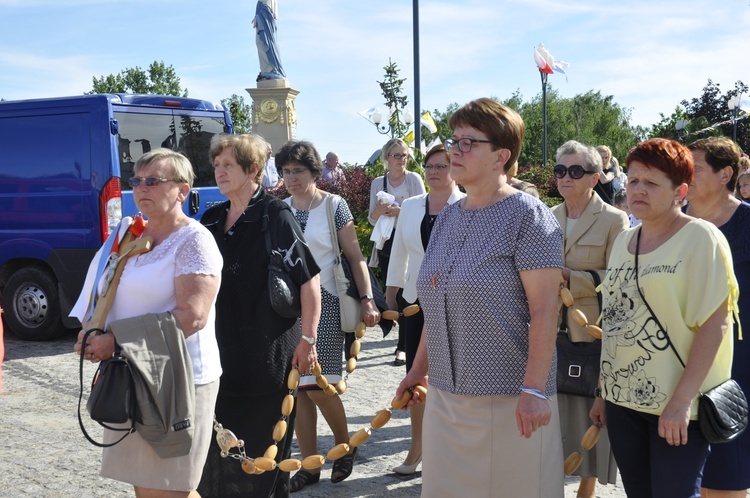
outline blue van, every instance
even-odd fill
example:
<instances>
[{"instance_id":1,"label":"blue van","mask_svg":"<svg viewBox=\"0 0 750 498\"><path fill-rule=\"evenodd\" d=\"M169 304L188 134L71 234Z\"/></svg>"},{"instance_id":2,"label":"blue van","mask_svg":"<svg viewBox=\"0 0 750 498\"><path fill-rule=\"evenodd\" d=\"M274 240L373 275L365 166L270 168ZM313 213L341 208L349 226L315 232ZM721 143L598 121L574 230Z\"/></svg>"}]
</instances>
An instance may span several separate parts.
<instances>
[{"instance_id":1,"label":"blue van","mask_svg":"<svg viewBox=\"0 0 750 498\"><path fill-rule=\"evenodd\" d=\"M137 213L128 181L138 156L155 148L164 147L181 152L190 159L196 174L196 181L184 208L188 215L199 219L206 208L225 199L216 188L208 153L211 137L218 133L233 133L231 118L226 107L206 101L182 97L124 94L99 94L72 97L0 102L0 298L8 328L21 339L45 340L60 336L66 329L80 327L80 323L68 315L82 287L90 260L123 216Z\"/></svg>"}]
</instances>

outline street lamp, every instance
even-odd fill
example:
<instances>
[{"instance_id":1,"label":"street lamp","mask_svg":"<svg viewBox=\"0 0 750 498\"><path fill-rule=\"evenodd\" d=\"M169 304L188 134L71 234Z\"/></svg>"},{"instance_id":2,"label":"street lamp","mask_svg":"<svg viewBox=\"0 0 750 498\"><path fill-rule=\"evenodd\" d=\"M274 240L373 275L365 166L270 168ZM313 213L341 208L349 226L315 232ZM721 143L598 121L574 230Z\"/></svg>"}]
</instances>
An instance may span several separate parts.
<instances>
[{"instance_id":1,"label":"street lamp","mask_svg":"<svg viewBox=\"0 0 750 498\"><path fill-rule=\"evenodd\" d=\"M728 100L727 104L728 108L732 113L733 129L732 138L735 143L737 142L737 121L738 115L740 108L740 102L741 96L740 94L736 94Z\"/></svg>"},{"instance_id":2,"label":"street lamp","mask_svg":"<svg viewBox=\"0 0 750 498\"><path fill-rule=\"evenodd\" d=\"M675 126L678 136L678 141L682 141L682 138L683 134L687 128L689 121L680 119L676 121Z\"/></svg>"},{"instance_id":3,"label":"street lamp","mask_svg":"<svg viewBox=\"0 0 750 498\"><path fill-rule=\"evenodd\" d=\"M402 126L398 115L398 111L394 111L391 116L396 113L395 120L389 119L386 123L382 123L383 119L381 112L376 108L372 115L372 121L380 134L393 136L394 134L401 134ZM411 111L407 109L404 112L404 118L405 128L408 129L408 128L414 120L414 116Z\"/></svg>"}]
</instances>

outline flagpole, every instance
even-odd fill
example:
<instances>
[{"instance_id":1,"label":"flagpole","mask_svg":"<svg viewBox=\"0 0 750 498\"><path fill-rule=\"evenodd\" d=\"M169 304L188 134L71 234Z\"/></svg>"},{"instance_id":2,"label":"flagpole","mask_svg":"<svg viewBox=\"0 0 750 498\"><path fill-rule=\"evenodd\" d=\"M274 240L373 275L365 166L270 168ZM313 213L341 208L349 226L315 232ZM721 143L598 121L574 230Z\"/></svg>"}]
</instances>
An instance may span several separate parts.
<instances>
[{"instance_id":1,"label":"flagpole","mask_svg":"<svg viewBox=\"0 0 750 498\"><path fill-rule=\"evenodd\" d=\"M542 167L545 168L547 164L547 115L546 94L547 82L548 74L540 69L540 73L541 77L543 93L543 129L542 146L543 158Z\"/></svg>"},{"instance_id":2,"label":"flagpole","mask_svg":"<svg viewBox=\"0 0 750 498\"><path fill-rule=\"evenodd\" d=\"M420 85L419 28L419 15L418 0L413 0L413 29L414 71L414 86L415 122L415 140L416 148L421 150L421 118Z\"/></svg>"}]
</instances>

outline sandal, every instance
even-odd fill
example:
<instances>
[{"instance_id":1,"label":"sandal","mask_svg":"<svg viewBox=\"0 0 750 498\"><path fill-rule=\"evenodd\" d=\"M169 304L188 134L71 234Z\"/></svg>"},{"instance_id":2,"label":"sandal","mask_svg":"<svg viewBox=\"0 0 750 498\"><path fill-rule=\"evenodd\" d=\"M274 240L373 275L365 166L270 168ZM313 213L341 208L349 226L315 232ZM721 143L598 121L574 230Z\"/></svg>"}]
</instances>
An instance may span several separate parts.
<instances>
[{"instance_id":1,"label":"sandal","mask_svg":"<svg viewBox=\"0 0 750 498\"><path fill-rule=\"evenodd\" d=\"M305 487L309 485L315 484L319 482L320 478L320 473L313 474L305 470L299 470L290 480L290 492L293 493L299 491Z\"/></svg>"},{"instance_id":2,"label":"sandal","mask_svg":"<svg viewBox=\"0 0 750 498\"><path fill-rule=\"evenodd\" d=\"M340 482L348 478L352 473L354 460L356 456L358 449L356 446L353 451L334 461L331 476L331 482L336 483Z\"/></svg>"}]
</instances>

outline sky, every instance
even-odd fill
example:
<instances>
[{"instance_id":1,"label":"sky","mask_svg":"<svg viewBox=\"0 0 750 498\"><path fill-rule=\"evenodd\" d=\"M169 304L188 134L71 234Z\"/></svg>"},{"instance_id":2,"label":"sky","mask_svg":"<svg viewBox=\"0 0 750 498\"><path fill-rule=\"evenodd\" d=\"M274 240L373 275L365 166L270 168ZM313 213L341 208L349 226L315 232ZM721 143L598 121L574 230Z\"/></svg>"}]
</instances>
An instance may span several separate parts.
<instances>
[{"instance_id":1,"label":"sky","mask_svg":"<svg viewBox=\"0 0 750 498\"><path fill-rule=\"evenodd\" d=\"M569 62L568 75L551 74L548 85L566 99L592 90L613 96L613 101L630 111L632 125L651 126L674 111L681 100L699 97L709 78L727 93L739 79L750 85L750 0L707 2L703 0L586 0L456 0L450 1L426 0L419 2L420 94L422 110L444 110L450 103L462 104L479 97L509 98L517 90L526 102L541 96L541 81L532 53L541 41L556 59ZM123 69L138 66L145 69L156 59L173 66L191 97L217 102L235 93L252 102L245 89L254 87L259 65L252 20L257 2L243 0L0 0L0 97L8 100L77 95L92 89L92 77L119 73ZM410 108L414 113L413 1L403 0L279 0L278 38L282 61L290 86L300 92L295 102L298 121L297 138L311 141L323 157L330 150L339 153L341 162L362 163L388 139L357 113L375 106L385 110L379 85L390 58L399 66Z\"/></svg>"}]
</instances>

